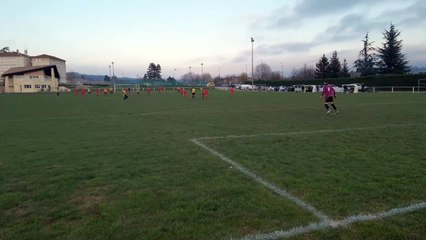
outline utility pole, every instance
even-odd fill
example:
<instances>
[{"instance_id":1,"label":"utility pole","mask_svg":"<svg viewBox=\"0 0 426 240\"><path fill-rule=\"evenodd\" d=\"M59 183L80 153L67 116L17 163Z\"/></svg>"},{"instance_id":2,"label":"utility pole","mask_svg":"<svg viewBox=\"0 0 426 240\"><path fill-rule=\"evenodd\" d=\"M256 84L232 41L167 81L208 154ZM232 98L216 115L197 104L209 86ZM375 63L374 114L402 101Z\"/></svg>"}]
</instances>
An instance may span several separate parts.
<instances>
[{"instance_id":1,"label":"utility pole","mask_svg":"<svg viewBox=\"0 0 426 240\"><path fill-rule=\"evenodd\" d=\"M254 73L253 75L254 71L253 69L254 67L253 52L253 46L254 40L251 36L252 50L252 75L251 73L252 77L252 91L254 91Z\"/></svg>"}]
</instances>

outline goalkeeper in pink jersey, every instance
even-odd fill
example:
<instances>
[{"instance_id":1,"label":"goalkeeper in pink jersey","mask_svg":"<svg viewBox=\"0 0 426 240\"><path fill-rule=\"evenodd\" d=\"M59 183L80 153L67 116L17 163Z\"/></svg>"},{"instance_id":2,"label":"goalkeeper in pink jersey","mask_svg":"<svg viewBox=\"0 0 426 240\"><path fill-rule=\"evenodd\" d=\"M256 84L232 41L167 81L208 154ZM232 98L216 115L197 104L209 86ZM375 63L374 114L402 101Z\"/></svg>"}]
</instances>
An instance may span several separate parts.
<instances>
[{"instance_id":1,"label":"goalkeeper in pink jersey","mask_svg":"<svg viewBox=\"0 0 426 240\"><path fill-rule=\"evenodd\" d=\"M335 91L332 86L331 86L326 82L324 82L324 85L322 95L324 98L324 104L327 111L326 114L330 114L331 111L329 105L331 104L336 114L339 112L336 107L334 103L334 99L336 98L336 94Z\"/></svg>"}]
</instances>

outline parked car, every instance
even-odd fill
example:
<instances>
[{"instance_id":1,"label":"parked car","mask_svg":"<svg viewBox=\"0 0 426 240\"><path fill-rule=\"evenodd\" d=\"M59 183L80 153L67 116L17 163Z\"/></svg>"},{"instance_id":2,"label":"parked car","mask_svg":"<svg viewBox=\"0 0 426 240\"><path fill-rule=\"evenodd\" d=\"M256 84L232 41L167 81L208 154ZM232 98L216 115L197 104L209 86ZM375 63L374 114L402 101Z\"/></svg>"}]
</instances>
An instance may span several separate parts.
<instances>
[{"instance_id":1,"label":"parked car","mask_svg":"<svg viewBox=\"0 0 426 240\"><path fill-rule=\"evenodd\" d=\"M293 88L294 90L292 91L297 92L303 92L303 90L304 86L302 85L294 85Z\"/></svg>"},{"instance_id":2,"label":"parked car","mask_svg":"<svg viewBox=\"0 0 426 240\"><path fill-rule=\"evenodd\" d=\"M252 85L246 84L242 84L241 86L241 90L252 90L253 88L252 89ZM253 86L255 89L256 87L257 86Z\"/></svg>"},{"instance_id":3,"label":"parked car","mask_svg":"<svg viewBox=\"0 0 426 240\"><path fill-rule=\"evenodd\" d=\"M285 86L280 86L279 89L279 91L287 91L287 87Z\"/></svg>"},{"instance_id":4,"label":"parked car","mask_svg":"<svg viewBox=\"0 0 426 240\"><path fill-rule=\"evenodd\" d=\"M333 84L328 84L334 89L336 93L343 93L343 88L335 85ZM320 86L318 92L323 92L323 86Z\"/></svg>"},{"instance_id":5,"label":"parked car","mask_svg":"<svg viewBox=\"0 0 426 240\"><path fill-rule=\"evenodd\" d=\"M351 84L343 84L342 86L344 90L344 92L354 93L358 92L362 92L363 90L363 85L359 83L353 83Z\"/></svg>"},{"instance_id":6,"label":"parked car","mask_svg":"<svg viewBox=\"0 0 426 240\"><path fill-rule=\"evenodd\" d=\"M275 91L275 87L274 87L271 86L267 88L267 91Z\"/></svg>"}]
</instances>

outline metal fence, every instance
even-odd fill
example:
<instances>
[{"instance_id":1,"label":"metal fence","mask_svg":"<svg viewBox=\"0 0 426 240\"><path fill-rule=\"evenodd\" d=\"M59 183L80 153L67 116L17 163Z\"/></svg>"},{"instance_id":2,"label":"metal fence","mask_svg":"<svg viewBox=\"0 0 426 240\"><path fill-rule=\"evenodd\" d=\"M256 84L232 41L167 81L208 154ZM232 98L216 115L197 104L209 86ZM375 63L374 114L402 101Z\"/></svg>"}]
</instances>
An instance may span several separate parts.
<instances>
[{"instance_id":1,"label":"metal fence","mask_svg":"<svg viewBox=\"0 0 426 240\"><path fill-rule=\"evenodd\" d=\"M371 87L372 91L372 92L379 93L397 93L401 92L401 93L405 92L405 93L409 92L414 93L426 93L426 86L388 86L384 87Z\"/></svg>"}]
</instances>

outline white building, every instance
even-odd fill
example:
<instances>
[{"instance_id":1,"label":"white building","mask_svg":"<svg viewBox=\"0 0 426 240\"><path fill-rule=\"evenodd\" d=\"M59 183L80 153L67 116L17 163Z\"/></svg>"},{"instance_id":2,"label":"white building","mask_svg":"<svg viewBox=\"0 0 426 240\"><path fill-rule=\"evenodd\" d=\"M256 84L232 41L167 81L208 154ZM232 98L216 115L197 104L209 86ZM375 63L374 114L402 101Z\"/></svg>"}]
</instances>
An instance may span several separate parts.
<instances>
[{"instance_id":1,"label":"white building","mask_svg":"<svg viewBox=\"0 0 426 240\"><path fill-rule=\"evenodd\" d=\"M5 92L7 93L12 92L16 93L21 92L37 92L50 90L55 92L59 83L66 83L66 67L65 60L45 54L37 56L29 56L18 51L14 52L0 52L0 93Z\"/></svg>"},{"instance_id":2,"label":"white building","mask_svg":"<svg viewBox=\"0 0 426 240\"><path fill-rule=\"evenodd\" d=\"M57 76L59 76L59 73L55 65L49 65L47 66L39 66L21 67L17 67L11 68L2 74L4 77L4 92L9 93L24 93L47 92L57 92L59 89Z\"/></svg>"},{"instance_id":3,"label":"white building","mask_svg":"<svg viewBox=\"0 0 426 240\"><path fill-rule=\"evenodd\" d=\"M32 55L31 60L32 66L42 66L55 65L59 73L60 84L61 83L66 83L66 67L65 60L52 56L44 54L43 55L33 56Z\"/></svg>"}]
</instances>

